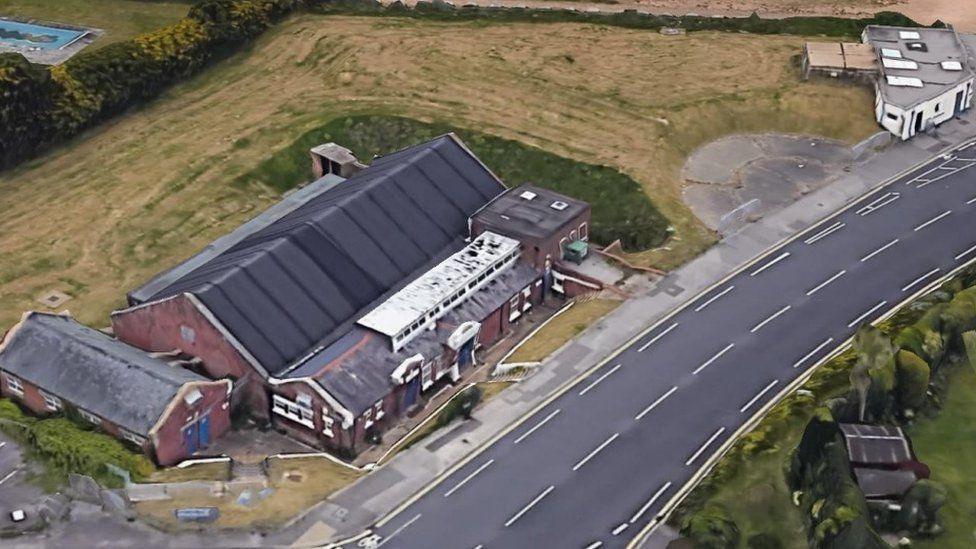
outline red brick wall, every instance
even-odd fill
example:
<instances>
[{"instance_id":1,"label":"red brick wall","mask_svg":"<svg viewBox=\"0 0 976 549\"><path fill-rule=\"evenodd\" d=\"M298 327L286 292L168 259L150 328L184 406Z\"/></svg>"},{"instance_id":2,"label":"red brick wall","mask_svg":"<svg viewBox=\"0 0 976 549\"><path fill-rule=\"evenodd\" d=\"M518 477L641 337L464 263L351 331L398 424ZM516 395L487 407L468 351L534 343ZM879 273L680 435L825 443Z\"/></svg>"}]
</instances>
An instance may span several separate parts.
<instances>
[{"instance_id":1,"label":"red brick wall","mask_svg":"<svg viewBox=\"0 0 976 549\"><path fill-rule=\"evenodd\" d=\"M235 381L233 407L244 406L254 416L267 419L270 407L262 376L184 294L168 299L113 313L112 324L115 336L126 343L150 352L164 352L179 349L185 353L201 359L207 375L213 379L230 378Z\"/></svg>"},{"instance_id":2,"label":"red brick wall","mask_svg":"<svg viewBox=\"0 0 976 549\"><path fill-rule=\"evenodd\" d=\"M174 399L172 407L162 420L155 434L155 456L160 465L171 465L190 457L183 433L183 428L209 413L209 423L210 441L213 442L227 431L231 424L226 382L209 382L197 384L187 384L181 392ZM191 406L187 405L183 396L192 392L192 387L200 390L202 397ZM198 449L204 454L206 449Z\"/></svg>"},{"instance_id":3,"label":"red brick wall","mask_svg":"<svg viewBox=\"0 0 976 549\"><path fill-rule=\"evenodd\" d=\"M342 428L342 417L337 414L333 408L326 403L318 393L304 381L295 381L273 386L272 391L292 401L296 401L300 393L309 395L312 401L314 429L310 429L288 418L271 412L272 424L289 435L313 447L336 450L340 449L351 450L355 444L354 432ZM334 436L330 438L323 433L324 423L322 419L322 408L329 409L329 416L335 419L332 428Z\"/></svg>"},{"instance_id":4,"label":"red brick wall","mask_svg":"<svg viewBox=\"0 0 976 549\"><path fill-rule=\"evenodd\" d=\"M9 390L4 375L0 375L0 393L4 396L20 402L33 412L39 415L46 415L51 413L47 408L43 398L37 387L31 384L25 380L16 376L23 388L23 395L19 395ZM0 372L7 373L0 370Z\"/></svg>"}]
</instances>

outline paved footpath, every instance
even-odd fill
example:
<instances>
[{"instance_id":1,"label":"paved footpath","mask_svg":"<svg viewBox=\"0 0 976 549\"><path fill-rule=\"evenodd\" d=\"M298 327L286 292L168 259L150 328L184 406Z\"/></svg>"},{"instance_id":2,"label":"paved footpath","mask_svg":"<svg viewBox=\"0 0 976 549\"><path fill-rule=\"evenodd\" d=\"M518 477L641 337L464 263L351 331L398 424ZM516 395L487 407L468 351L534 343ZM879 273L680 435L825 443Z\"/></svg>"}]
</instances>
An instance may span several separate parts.
<instances>
[{"instance_id":1,"label":"paved footpath","mask_svg":"<svg viewBox=\"0 0 976 549\"><path fill-rule=\"evenodd\" d=\"M908 142L898 142L856 164L842 179L757 222L726 238L701 256L659 281L648 295L630 300L549 358L538 373L491 400L475 416L475 421L455 426L431 439L400 454L386 465L330 498L292 526L268 539L281 543L310 546L360 533L475 449L487 442L565 384L569 383L666 314L779 242L810 226L887 180L954 145L976 136L976 117L970 112L966 117L943 125L936 134L919 136Z\"/></svg>"}]
</instances>

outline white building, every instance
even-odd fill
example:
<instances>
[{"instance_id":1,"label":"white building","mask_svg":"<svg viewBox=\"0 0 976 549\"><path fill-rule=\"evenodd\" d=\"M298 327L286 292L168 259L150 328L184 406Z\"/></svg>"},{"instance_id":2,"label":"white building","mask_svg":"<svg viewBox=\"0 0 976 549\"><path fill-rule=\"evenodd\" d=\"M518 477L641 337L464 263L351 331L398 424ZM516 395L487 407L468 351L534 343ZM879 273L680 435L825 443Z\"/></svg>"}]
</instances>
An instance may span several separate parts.
<instances>
[{"instance_id":1,"label":"white building","mask_svg":"<svg viewBox=\"0 0 976 549\"><path fill-rule=\"evenodd\" d=\"M879 60L880 75L875 84L876 93L875 108L876 119L883 127L904 140L950 119L958 113L971 107L973 99L974 72L969 52L953 29L868 26L862 34L862 42L873 45Z\"/></svg>"}]
</instances>

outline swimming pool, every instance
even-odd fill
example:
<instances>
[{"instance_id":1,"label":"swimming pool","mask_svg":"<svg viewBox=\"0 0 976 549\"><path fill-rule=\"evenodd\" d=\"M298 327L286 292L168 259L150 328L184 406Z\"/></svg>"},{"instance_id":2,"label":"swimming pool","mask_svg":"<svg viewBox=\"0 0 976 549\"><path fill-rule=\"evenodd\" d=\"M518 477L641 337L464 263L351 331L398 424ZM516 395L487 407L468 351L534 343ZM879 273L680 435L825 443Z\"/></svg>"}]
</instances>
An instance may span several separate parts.
<instances>
[{"instance_id":1,"label":"swimming pool","mask_svg":"<svg viewBox=\"0 0 976 549\"><path fill-rule=\"evenodd\" d=\"M4 43L25 48L38 48L48 50L58 50L83 35L87 31L50 27L36 24L0 19L0 43Z\"/></svg>"}]
</instances>

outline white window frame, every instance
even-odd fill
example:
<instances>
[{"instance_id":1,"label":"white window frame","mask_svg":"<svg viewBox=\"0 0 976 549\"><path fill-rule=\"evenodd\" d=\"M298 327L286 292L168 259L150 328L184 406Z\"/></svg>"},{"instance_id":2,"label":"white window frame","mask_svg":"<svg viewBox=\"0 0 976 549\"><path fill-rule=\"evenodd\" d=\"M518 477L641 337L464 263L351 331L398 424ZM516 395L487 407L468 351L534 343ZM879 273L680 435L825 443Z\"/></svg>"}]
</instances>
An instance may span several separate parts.
<instances>
[{"instance_id":1,"label":"white window frame","mask_svg":"<svg viewBox=\"0 0 976 549\"><path fill-rule=\"evenodd\" d=\"M521 316L521 311L519 307L519 299L521 294L518 293L510 299L509 302L510 311L509 316L509 322L513 322Z\"/></svg>"},{"instance_id":2,"label":"white window frame","mask_svg":"<svg viewBox=\"0 0 976 549\"><path fill-rule=\"evenodd\" d=\"M130 431L124 429L120 429L120 434L121 438L129 441L139 446L145 443L146 438L139 435Z\"/></svg>"},{"instance_id":3,"label":"white window frame","mask_svg":"<svg viewBox=\"0 0 976 549\"><path fill-rule=\"evenodd\" d=\"M587 222L582 222L579 227L579 239L584 241L588 241L588 226Z\"/></svg>"},{"instance_id":4,"label":"white window frame","mask_svg":"<svg viewBox=\"0 0 976 549\"><path fill-rule=\"evenodd\" d=\"M572 229L570 232L569 237L570 241L574 241L578 240L578 233L576 229Z\"/></svg>"},{"instance_id":5,"label":"white window frame","mask_svg":"<svg viewBox=\"0 0 976 549\"><path fill-rule=\"evenodd\" d=\"M275 413L302 425L310 429L314 429L314 421L313 423L314 411L310 406L304 406L294 401L288 399L277 394L273 394L272 411Z\"/></svg>"},{"instance_id":6,"label":"white window frame","mask_svg":"<svg viewBox=\"0 0 976 549\"><path fill-rule=\"evenodd\" d=\"M88 411L81 408L78 408L77 410L80 416L90 423L97 426L101 425L102 421L100 417Z\"/></svg>"},{"instance_id":7,"label":"white window frame","mask_svg":"<svg viewBox=\"0 0 976 549\"><path fill-rule=\"evenodd\" d=\"M523 298L522 312L526 312L532 308L531 295L532 290L532 286L530 284L520 292Z\"/></svg>"},{"instance_id":8,"label":"white window frame","mask_svg":"<svg viewBox=\"0 0 976 549\"><path fill-rule=\"evenodd\" d=\"M425 390L432 386L434 382L432 378L433 368L430 362L424 362L421 366L421 379L422 389Z\"/></svg>"},{"instance_id":9,"label":"white window frame","mask_svg":"<svg viewBox=\"0 0 976 549\"><path fill-rule=\"evenodd\" d=\"M24 391L23 386L20 379L12 375L4 373L3 376L6 385L8 389L13 393L19 396L24 396Z\"/></svg>"},{"instance_id":10,"label":"white window frame","mask_svg":"<svg viewBox=\"0 0 976 549\"><path fill-rule=\"evenodd\" d=\"M381 400L374 404L375 418L377 421L381 419L385 416L385 412L383 408L383 401Z\"/></svg>"},{"instance_id":11,"label":"white window frame","mask_svg":"<svg viewBox=\"0 0 976 549\"><path fill-rule=\"evenodd\" d=\"M325 436L332 438L335 436L334 427L335 420L330 416L328 414L328 410L324 409L323 408L321 416L322 416L323 427L322 431Z\"/></svg>"},{"instance_id":12,"label":"white window frame","mask_svg":"<svg viewBox=\"0 0 976 549\"><path fill-rule=\"evenodd\" d=\"M63 404L62 400L58 397L54 395L48 393L40 389L39 391L45 403L46 408L50 411L55 412L63 410Z\"/></svg>"},{"instance_id":13,"label":"white window frame","mask_svg":"<svg viewBox=\"0 0 976 549\"><path fill-rule=\"evenodd\" d=\"M369 429L374 423L372 416L372 407L366 410L362 415L364 422L364 429Z\"/></svg>"}]
</instances>

